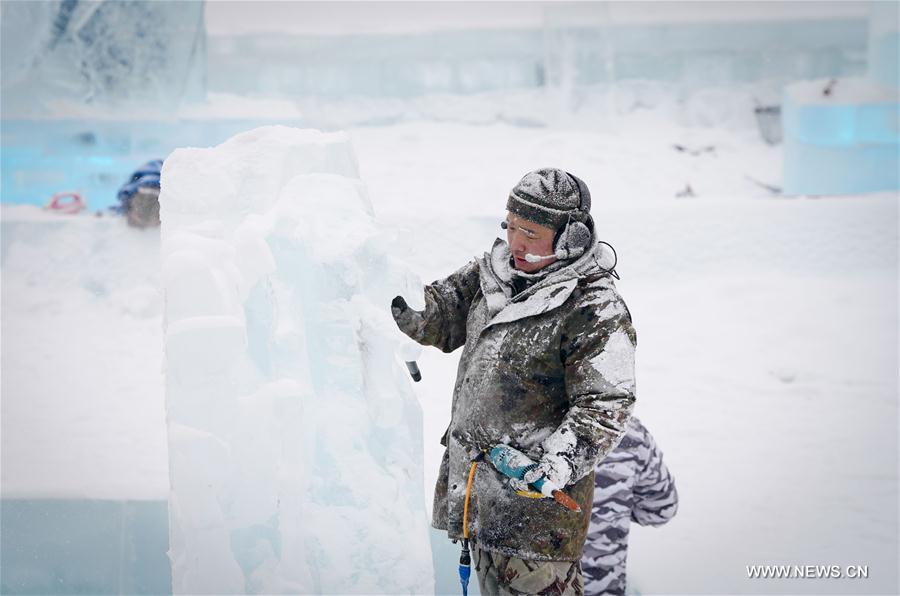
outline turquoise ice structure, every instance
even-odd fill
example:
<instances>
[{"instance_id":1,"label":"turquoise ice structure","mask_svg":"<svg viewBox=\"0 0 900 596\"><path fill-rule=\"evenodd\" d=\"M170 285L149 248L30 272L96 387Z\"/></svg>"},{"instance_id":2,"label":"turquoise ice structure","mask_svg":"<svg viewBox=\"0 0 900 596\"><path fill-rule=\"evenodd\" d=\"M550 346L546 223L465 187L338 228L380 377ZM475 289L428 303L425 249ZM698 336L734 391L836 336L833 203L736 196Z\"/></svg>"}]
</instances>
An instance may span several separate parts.
<instances>
[{"instance_id":1,"label":"turquoise ice structure","mask_svg":"<svg viewBox=\"0 0 900 596\"><path fill-rule=\"evenodd\" d=\"M785 88L783 106L784 152L784 193L791 195L835 195L900 190L900 60L900 23L900 5L893 2L872 2L870 6L867 77L823 79L795 83Z\"/></svg>"},{"instance_id":2,"label":"turquoise ice structure","mask_svg":"<svg viewBox=\"0 0 900 596\"><path fill-rule=\"evenodd\" d=\"M822 79L792 84L786 88L783 107L784 143L784 193L791 195L836 195L899 190L898 169L900 140L898 91L867 79Z\"/></svg>"}]
</instances>

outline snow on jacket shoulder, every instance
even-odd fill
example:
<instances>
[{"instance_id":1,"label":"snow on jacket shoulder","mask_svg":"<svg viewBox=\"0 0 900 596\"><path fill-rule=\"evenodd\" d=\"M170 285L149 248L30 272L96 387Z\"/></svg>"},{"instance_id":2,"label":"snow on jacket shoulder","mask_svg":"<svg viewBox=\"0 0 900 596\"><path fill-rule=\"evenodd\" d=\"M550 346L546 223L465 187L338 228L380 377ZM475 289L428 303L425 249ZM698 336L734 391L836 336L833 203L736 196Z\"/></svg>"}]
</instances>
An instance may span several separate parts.
<instances>
[{"instance_id":1,"label":"snow on jacket shoulder","mask_svg":"<svg viewBox=\"0 0 900 596\"><path fill-rule=\"evenodd\" d=\"M425 288L426 307L420 323L403 329L414 340L449 352L464 345L454 389L451 422L441 442L446 446L435 491L433 522L435 528L447 529L451 539L462 537L466 483L473 459L500 442L525 452L536 461L546 457L570 466L571 482L565 489L580 505L583 513L573 513L550 499L533 499L516 495L505 478L486 461L477 466L467 522L471 534L482 548L525 559L571 561L580 559L590 517L596 461L611 451L623 436L635 401L634 356L636 337L629 312L604 266L611 258L599 243L573 263L551 273L514 296L507 269L510 249L499 238L490 252Z\"/></svg>"}]
</instances>

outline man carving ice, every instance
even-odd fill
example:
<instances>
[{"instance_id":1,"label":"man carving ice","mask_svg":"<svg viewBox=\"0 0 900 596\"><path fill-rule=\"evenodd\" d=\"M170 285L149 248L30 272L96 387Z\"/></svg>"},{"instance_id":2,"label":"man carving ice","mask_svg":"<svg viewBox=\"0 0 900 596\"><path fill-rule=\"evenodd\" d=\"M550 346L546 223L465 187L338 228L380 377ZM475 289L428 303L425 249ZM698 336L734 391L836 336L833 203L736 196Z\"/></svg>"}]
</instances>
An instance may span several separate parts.
<instances>
[{"instance_id":1,"label":"man carving ice","mask_svg":"<svg viewBox=\"0 0 900 596\"><path fill-rule=\"evenodd\" d=\"M415 341L450 352L463 345L453 396L451 422L441 441L445 448L435 490L432 526L447 530L449 538L471 540L473 560L483 594L583 594L583 581L579 564L591 515L595 464L617 445L623 435L635 401L634 359L636 338L629 311L614 285L615 252L597 239L590 214L591 198L584 182L561 169L544 168L526 174L509 193L504 223L508 241L496 240L491 250L448 276L425 287L425 310L415 311L398 295L391 304L398 327ZM521 478L507 476L485 456L498 446L509 446L527 455L534 464ZM581 507L577 512L536 491L541 484L560 488Z\"/></svg>"}]
</instances>

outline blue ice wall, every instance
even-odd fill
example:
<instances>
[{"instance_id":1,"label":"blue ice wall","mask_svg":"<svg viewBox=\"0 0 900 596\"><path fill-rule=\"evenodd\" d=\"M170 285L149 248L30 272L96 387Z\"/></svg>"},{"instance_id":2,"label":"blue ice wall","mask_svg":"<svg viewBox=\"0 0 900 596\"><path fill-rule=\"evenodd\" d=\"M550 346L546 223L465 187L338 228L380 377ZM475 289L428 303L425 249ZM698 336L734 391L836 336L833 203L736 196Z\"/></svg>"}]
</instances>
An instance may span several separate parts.
<instances>
[{"instance_id":1,"label":"blue ice wall","mask_svg":"<svg viewBox=\"0 0 900 596\"><path fill-rule=\"evenodd\" d=\"M167 505L166 501L116 501L73 499L3 499L0 503L0 519L3 529L0 539L0 594L172 594L171 571L167 551L169 547ZM435 578L435 594L456 596L462 592L457 571L461 545L452 543L445 532L431 528L430 532ZM469 584L469 595L476 596L480 593L474 569Z\"/></svg>"},{"instance_id":2,"label":"blue ice wall","mask_svg":"<svg viewBox=\"0 0 900 596\"><path fill-rule=\"evenodd\" d=\"M263 96L313 96L331 98L348 96L413 97L428 93L472 93L502 89L543 87L570 75L574 85L591 85L638 79L668 82L687 91L706 86L774 80L783 83L797 79L864 74L866 61L867 25L866 19L837 19L817 21L580 25L547 23L543 29L446 31L389 35L360 34L341 36L246 35L208 38L208 91Z\"/></svg>"},{"instance_id":3,"label":"blue ice wall","mask_svg":"<svg viewBox=\"0 0 900 596\"><path fill-rule=\"evenodd\" d=\"M862 72L865 63L866 25L865 20L849 20L726 22L649 24L633 24L602 27L561 27L549 30L550 38L549 53L567 52L571 58L576 84L592 84L631 79L645 79L669 82L682 87L685 91L710 86L773 80L784 81L825 76L848 75Z\"/></svg>"},{"instance_id":4,"label":"blue ice wall","mask_svg":"<svg viewBox=\"0 0 900 596\"><path fill-rule=\"evenodd\" d=\"M102 210L116 204L116 191L128 178L133 170L149 159L163 158L177 147L204 147L219 144L235 134L272 122L261 119L201 120L137 120L43 119L39 120L4 120L0 134L3 149L0 155L0 172L3 202L42 205L57 191L78 191L87 199L90 210ZM283 120L277 123L306 128L307 122L298 120Z\"/></svg>"},{"instance_id":5,"label":"blue ice wall","mask_svg":"<svg viewBox=\"0 0 900 596\"><path fill-rule=\"evenodd\" d=\"M898 174L900 159L900 127L898 123L900 104L896 98L892 101L824 104L820 103L806 103L792 94L790 86L786 92L782 111L784 128L784 193L792 195L816 195L849 194L900 189ZM827 82L823 80L820 85L824 88Z\"/></svg>"},{"instance_id":6,"label":"blue ice wall","mask_svg":"<svg viewBox=\"0 0 900 596\"><path fill-rule=\"evenodd\" d=\"M541 30L523 31L460 31L389 35L296 36L275 34L217 37L209 38L208 84L210 92L231 93L252 96L282 97L313 96L325 99L359 96L408 98L430 93L470 93L503 89L540 87L543 83Z\"/></svg>"},{"instance_id":7,"label":"blue ice wall","mask_svg":"<svg viewBox=\"0 0 900 596\"><path fill-rule=\"evenodd\" d=\"M165 501L117 501L74 499L3 499L0 503L0 518L3 530L0 536L0 594L171 594L170 563L166 553L168 547L167 505Z\"/></svg>"},{"instance_id":8,"label":"blue ice wall","mask_svg":"<svg viewBox=\"0 0 900 596\"><path fill-rule=\"evenodd\" d=\"M408 98L431 93L472 93L510 89L537 89L562 85L597 85L639 79L665 82L684 95L704 86L765 81L773 87L795 79L863 74L866 67L867 22L863 19L808 21L564 26L548 22L543 30L478 30L389 35L310 36L255 35L207 38L196 18L202 15L201 2L94 2L59 0L52 2L3 2L2 102L3 110L0 185L3 203L44 204L54 192L80 191L94 211L115 204L115 191L141 162L167 156L176 146L213 146L240 131L274 122L270 119L182 121L168 113L184 100L202 96L205 91L260 97L312 98L311 109L338 99L375 97ZM107 106L103 119L72 117L56 110L61 99L82 106ZM276 123L330 130L334 124L311 118ZM134 108L143 114L155 111L161 115L134 119Z\"/></svg>"}]
</instances>

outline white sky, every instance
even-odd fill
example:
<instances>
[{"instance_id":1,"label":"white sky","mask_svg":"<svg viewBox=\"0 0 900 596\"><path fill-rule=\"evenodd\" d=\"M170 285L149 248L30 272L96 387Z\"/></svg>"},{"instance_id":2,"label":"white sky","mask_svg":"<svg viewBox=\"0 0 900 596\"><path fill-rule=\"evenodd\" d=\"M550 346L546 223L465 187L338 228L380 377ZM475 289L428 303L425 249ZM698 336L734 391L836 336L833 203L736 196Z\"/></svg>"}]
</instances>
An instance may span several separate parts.
<instances>
[{"instance_id":1,"label":"white sky","mask_svg":"<svg viewBox=\"0 0 900 596\"><path fill-rule=\"evenodd\" d=\"M864 18L868 15L869 3L860 1L758 2L698 2L569 2L557 1L525 2L512 0L485 2L453 1L399 1L383 2L347 1L309 2L293 0L208 0L206 6L207 31L211 35L241 34L271 32L302 34L385 33L402 33L469 28L526 28L539 27L546 16L556 19L563 13L580 23L589 20L620 22L664 22L802 19L854 17Z\"/></svg>"}]
</instances>

